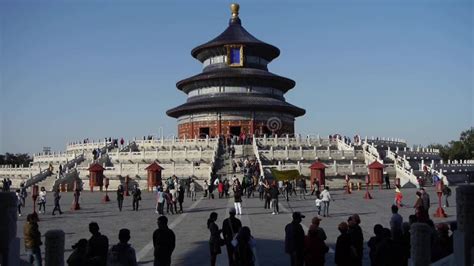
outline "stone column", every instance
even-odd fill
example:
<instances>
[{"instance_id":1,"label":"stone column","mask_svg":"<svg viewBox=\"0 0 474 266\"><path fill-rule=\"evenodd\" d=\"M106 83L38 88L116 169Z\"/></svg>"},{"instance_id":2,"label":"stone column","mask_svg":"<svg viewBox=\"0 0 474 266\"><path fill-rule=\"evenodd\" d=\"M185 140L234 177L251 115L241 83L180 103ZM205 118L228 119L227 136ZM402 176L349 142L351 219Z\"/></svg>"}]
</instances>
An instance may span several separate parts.
<instances>
[{"instance_id":1,"label":"stone column","mask_svg":"<svg viewBox=\"0 0 474 266\"><path fill-rule=\"evenodd\" d=\"M64 266L64 261L65 239L65 235L64 231L60 230L48 230L45 235L45 265L50 266Z\"/></svg>"},{"instance_id":2,"label":"stone column","mask_svg":"<svg viewBox=\"0 0 474 266\"><path fill-rule=\"evenodd\" d=\"M462 237L457 242L461 241L463 243L457 243L456 247L460 247L464 246L460 255L464 260L464 265L472 265L473 252L474 236L474 211L473 213L474 205L474 185L461 185L456 188L456 205L457 219L458 229Z\"/></svg>"},{"instance_id":3,"label":"stone column","mask_svg":"<svg viewBox=\"0 0 474 266\"><path fill-rule=\"evenodd\" d=\"M431 228L427 224L423 223L413 223L410 230L411 237L410 241L411 245L411 256L412 266L429 266L431 258Z\"/></svg>"},{"instance_id":4,"label":"stone column","mask_svg":"<svg viewBox=\"0 0 474 266\"><path fill-rule=\"evenodd\" d=\"M17 231L17 198L14 192L0 192L0 248L1 258L0 265L19 265L20 247L20 240L16 237Z\"/></svg>"}]
</instances>

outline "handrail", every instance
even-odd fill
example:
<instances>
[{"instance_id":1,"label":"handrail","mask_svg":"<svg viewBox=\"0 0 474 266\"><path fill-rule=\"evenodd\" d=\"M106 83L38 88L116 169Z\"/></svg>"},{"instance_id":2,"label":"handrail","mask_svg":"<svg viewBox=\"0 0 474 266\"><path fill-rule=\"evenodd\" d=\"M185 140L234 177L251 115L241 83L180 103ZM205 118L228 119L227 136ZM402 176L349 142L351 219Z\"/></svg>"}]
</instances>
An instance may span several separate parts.
<instances>
[{"instance_id":1,"label":"handrail","mask_svg":"<svg viewBox=\"0 0 474 266\"><path fill-rule=\"evenodd\" d=\"M354 147L349 145L343 141L337 138L336 139L337 146L339 150L354 150Z\"/></svg>"}]
</instances>

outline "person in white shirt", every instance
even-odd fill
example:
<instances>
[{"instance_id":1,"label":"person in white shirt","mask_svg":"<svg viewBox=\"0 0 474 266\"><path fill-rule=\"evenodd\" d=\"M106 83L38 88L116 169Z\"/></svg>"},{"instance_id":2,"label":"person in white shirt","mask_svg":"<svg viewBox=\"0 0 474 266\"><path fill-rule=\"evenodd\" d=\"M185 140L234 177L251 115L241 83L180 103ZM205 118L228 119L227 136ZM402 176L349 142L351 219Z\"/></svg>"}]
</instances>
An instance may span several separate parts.
<instances>
[{"instance_id":1,"label":"person in white shirt","mask_svg":"<svg viewBox=\"0 0 474 266\"><path fill-rule=\"evenodd\" d=\"M322 201L318 196L315 201L315 203L318 213L319 216L320 214L321 209Z\"/></svg>"},{"instance_id":2,"label":"person in white shirt","mask_svg":"<svg viewBox=\"0 0 474 266\"><path fill-rule=\"evenodd\" d=\"M320 196L323 204L323 215L324 217L328 217L329 215L329 203L331 200L331 196L328 190L330 188L327 186L326 185L323 191L322 191Z\"/></svg>"},{"instance_id":3,"label":"person in white shirt","mask_svg":"<svg viewBox=\"0 0 474 266\"><path fill-rule=\"evenodd\" d=\"M196 199L196 192L194 179L192 179L190 183L190 189L192 201L195 201Z\"/></svg>"},{"instance_id":4,"label":"person in white shirt","mask_svg":"<svg viewBox=\"0 0 474 266\"><path fill-rule=\"evenodd\" d=\"M39 209L39 213L42 213L41 210L42 209L43 209L43 213L46 213L45 212L46 196L46 191L44 187L41 187L41 190L39 194L39 203L38 201Z\"/></svg>"}]
</instances>

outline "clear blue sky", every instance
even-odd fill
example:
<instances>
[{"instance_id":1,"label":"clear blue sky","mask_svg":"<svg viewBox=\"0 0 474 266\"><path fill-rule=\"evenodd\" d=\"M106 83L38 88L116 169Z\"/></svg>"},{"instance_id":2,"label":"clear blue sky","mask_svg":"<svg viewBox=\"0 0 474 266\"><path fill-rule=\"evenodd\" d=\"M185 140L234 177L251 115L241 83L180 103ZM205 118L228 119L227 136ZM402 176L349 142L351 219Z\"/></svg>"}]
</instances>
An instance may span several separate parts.
<instances>
[{"instance_id":1,"label":"clear blue sky","mask_svg":"<svg viewBox=\"0 0 474 266\"><path fill-rule=\"evenodd\" d=\"M0 0L0 87L0 152L40 152L43 146L49 146L56 151L64 150L66 142L85 138L130 137L157 134L162 126L166 136L176 134L176 120L166 116L165 111L184 102L187 96L175 88L175 82L201 72L201 64L190 55L191 49L215 37L226 28L230 14L228 1L16 1ZM298 85L285 96L288 102L306 109L307 114L296 122L296 132L326 135L332 133L369 135L405 138L412 144L446 143L473 125L473 59L473 1L444 1L434 0L380 1L289 1L240 1L243 26L256 37L280 48L282 54L269 67L270 71L295 80Z\"/></svg>"}]
</instances>

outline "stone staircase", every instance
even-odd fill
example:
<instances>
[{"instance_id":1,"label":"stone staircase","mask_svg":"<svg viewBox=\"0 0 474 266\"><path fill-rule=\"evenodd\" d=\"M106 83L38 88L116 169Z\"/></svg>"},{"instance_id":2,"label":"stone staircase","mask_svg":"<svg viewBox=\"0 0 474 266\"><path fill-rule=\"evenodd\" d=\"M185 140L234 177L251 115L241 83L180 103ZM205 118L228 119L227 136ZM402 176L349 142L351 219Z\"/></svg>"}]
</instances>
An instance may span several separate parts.
<instances>
[{"instance_id":1,"label":"stone staircase","mask_svg":"<svg viewBox=\"0 0 474 266\"><path fill-rule=\"evenodd\" d=\"M404 186L410 183L415 186L417 187L419 186L417 176L413 173L413 169L411 169L409 162L404 158L400 156L396 156L396 154L390 150L387 150L387 158L388 158L394 161L394 164L397 178L400 178L400 186Z\"/></svg>"},{"instance_id":2,"label":"stone staircase","mask_svg":"<svg viewBox=\"0 0 474 266\"><path fill-rule=\"evenodd\" d=\"M27 187L34 185L38 185L40 187L45 187L46 191L51 191L62 182L69 179L75 177L73 176L78 176L78 171L77 173L76 167L86 160L84 154L77 155L73 160L67 162L63 167L64 172L62 176L58 176L58 174L51 172L47 169L38 175L28 180L25 185Z\"/></svg>"},{"instance_id":3,"label":"stone staircase","mask_svg":"<svg viewBox=\"0 0 474 266\"><path fill-rule=\"evenodd\" d=\"M254 151L252 145L235 145L235 154L233 159L224 149L223 146L219 148L218 155L218 159L216 162L216 173L222 180L226 178L231 180L235 176L241 181L243 180L244 174L238 166L235 173L233 173L232 168L232 161L234 160L238 161L247 159L251 160L255 160L255 156Z\"/></svg>"}]
</instances>

